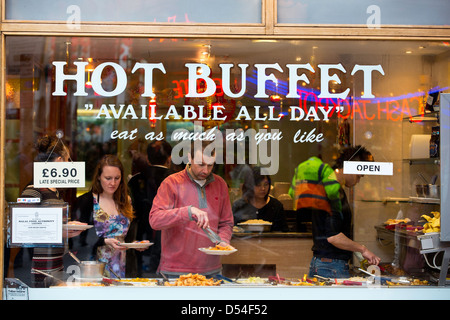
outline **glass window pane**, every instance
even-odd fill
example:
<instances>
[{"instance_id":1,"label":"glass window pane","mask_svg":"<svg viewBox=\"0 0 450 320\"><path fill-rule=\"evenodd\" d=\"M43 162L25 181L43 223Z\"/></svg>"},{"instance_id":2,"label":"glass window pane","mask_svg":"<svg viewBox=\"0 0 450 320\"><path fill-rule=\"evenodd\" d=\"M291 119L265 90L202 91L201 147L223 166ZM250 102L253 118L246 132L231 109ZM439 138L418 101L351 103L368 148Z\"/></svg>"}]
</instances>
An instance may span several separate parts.
<instances>
[{"instance_id":1,"label":"glass window pane","mask_svg":"<svg viewBox=\"0 0 450 320\"><path fill-rule=\"evenodd\" d=\"M278 0L278 23L309 24L353 24L366 25L369 27L379 27L385 25L433 25L448 26L450 22L448 15L450 11L450 2L445 0L436 0L426 1L416 0L412 1L408 0L393 1L387 0L376 1L364 0L349 0L345 1L323 0Z\"/></svg>"},{"instance_id":2,"label":"glass window pane","mask_svg":"<svg viewBox=\"0 0 450 320\"><path fill-rule=\"evenodd\" d=\"M189 1L177 0L160 1L156 0L144 1L135 1L117 0L113 1L101 0L63 0L59 1L45 0L40 1L28 0L6 0L6 19L13 20L66 21L70 23L79 22L107 21L126 22L146 22L193 23L261 23L261 0L231 0L226 2L218 0L193 0Z\"/></svg>"},{"instance_id":3,"label":"glass window pane","mask_svg":"<svg viewBox=\"0 0 450 320\"><path fill-rule=\"evenodd\" d=\"M364 245L381 258L384 266L428 282L433 271L421 260L417 247L398 251L394 230L385 222L395 219L410 219L412 228L422 228L421 214L439 211L439 199L417 193L416 185L424 184L423 179L440 184L439 166L429 156L429 142L436 123L433 102L426 104L431 92L449 92L449 44L439 41L285 40L267 42L249 39L202 39L6 36L6 84L5 198L7 202L16 201L33 178L32 171L36 157L35 142L45 134L54 135L58 129L64 132L62 140L73 160L85 163L87 183L84 188L67 188L58 192L71 204L71 218L82 220L76 209L81 198L95 182L95 168L105 154L116 155L125 168L120 178L129 179L148 168L147 145L164 138L172 147L170 164L173 175L185 172L188 154L181 148L183 136L187 141L213 128L218 141L213 172L225 181L220 192L211 195L205 186L208 205L201 201L201 187L179 201L193 201L206 210L211 204L224 199L228 216L233 213L235 226L228 225L228 233L221 233L239 251L221 258L224 276L250 278L276 276L297 281L309 272L313 244L314 216L295 210L301 204L300 189L289 192L299 164L315 156L331 166L345 147L361 145L371 152L375 161L392 163L393 175L363 175L352 188L350 179L342 181L353 215L353 228L344 229L357 242ZM29 285L33 285L33 251L6 247L8 278L13 275ZM97 252L97 227L89 229L87 235L74 235L67 243L80 260L96 260L103 252ZM150 252L127 264L133 267L127 277L158 277ZM264 166L270 178L246 186L245 169ZM278 214L262 213L253 200L261 200L270 191ZM252 232L238 223L258 219L272 223L272 229ZM76 265L70 256L65 255L58 276L66 281ZM143 210L135 207L141 226L148 226L149 203L154 204L152 199ZM134 239L156 242L154 231L141 229ZM183 266L190 270L200 250L191 247ZM343 255L352 263L352 275L359 276L360 260L347 252ZM205 237L199 236L201 248L214 245ZM240 215L238 203L252 211ZM151 223L155 230L164 229L158 220ZM192 180L184 180L176 186L191 186ZM201 171L196 171L196 179L204 180ZM166 237L161 245L163 253L168 242ZM93 209L87 209L87 218L93 217ZM417 137L421 142L410 145ZM190 227L199 232L194 222Z\"/></svg>"}]
</instances>

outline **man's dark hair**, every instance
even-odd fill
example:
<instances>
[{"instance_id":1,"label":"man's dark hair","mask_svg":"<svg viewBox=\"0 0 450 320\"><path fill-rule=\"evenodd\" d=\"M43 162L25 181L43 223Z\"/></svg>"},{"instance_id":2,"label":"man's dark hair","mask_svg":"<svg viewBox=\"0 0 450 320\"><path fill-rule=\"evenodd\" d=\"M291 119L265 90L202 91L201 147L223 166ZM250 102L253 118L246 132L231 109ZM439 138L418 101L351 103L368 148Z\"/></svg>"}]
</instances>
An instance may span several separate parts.
<instances>
[{"instance_id":1,"label":"man's dark hair","mask_svg":"<svg viewBox=\"0 0 450 320\"><path fill-rule=\"evenodd\" d=\"M147 156L150 163L150 164L155 165L164 165L169 157L171 156L172 148L170 144L167 141L164 140L160 141L155 141L150 143L147 148Z\"/></svg>"},{"instance_id":2,"label":"man's dark hair","mask_svg":"<svg viewBox=\"0 0 450 320\"><path fill-rule=\"evenodd\" d=\"M192 159L194 156L196 151L200 150L199 148L201 145L201 149L202 153L204 152L205 148L206 148L211 144L213 144L215 140L208 140L204 139L206 140L201 140L200 143L196 140L192 140L190 145L191 147L190 151ZM211 155L214 155L215 153L215 148L211 150Z\"/></svg>"},{"instance_id":3,"label":"man's dark hair","mask_svg":"<svg viewBox=\"0 0 450 320\"><path fill-rule=\"evenodd\" d=\"M339 169L343 168L343 165L344 161L374 161L372 155L366 148L359 145L360 146L349 147L342 150L339 155L334 164L333 169Z\"/></svg>"}]
</instances>

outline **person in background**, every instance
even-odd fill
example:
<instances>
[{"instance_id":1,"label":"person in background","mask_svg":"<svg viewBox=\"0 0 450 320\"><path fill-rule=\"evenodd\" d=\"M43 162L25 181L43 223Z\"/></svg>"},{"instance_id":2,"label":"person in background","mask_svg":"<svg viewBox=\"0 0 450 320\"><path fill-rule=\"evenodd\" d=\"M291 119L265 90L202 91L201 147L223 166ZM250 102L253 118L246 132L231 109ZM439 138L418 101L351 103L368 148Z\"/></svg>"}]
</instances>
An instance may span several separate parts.
<instances>
[{"instance_id":1,"label":"person in background","mask_svg":"<svg viewBox=\"0 0 450 320\"><path fill-rule=\"evenodd\" d=\"M281 231L285 232L289 231L287 226L286 217L282 203L275 198L269 195L271 186L271 178L267 175L262 175L260 166L252 168L251 183L249 184L243 183L242 190L243 197L234 202L232 208L235 224L252 219L259 219L272 222L271 231ZM251 185L254 187L250 190L247 190L247 185Z\"/></svg>"},{"instance_id":2,"label":"person in background","mask_svg":"<svg viewBox=\"0 0 450 320\"><path fill-rule=\"evenodd\" d=\"M80 221L85 222L94 226L95 236L96 241L93 247L93 255L98 260L106 263L105 274L108 277L113 277L113 271L120 277L133 276L136 270L126 272L126 247L120 244L135 241L136 229L136 224L132 223L134 216L133 209L129 195L127 185L124 179L124 169L120 160L115 155L105 155L98 164L95 170L90 191L78 197L74 209L74 213L78 216ZM89 232L89 230L83 232Z\"/></svg>"},{"instance_id":3,"label":"person in background","mask_svg":"<svg viewBox=\"0 0 450 320\"><path fill-rule=\"evenodd\" d=\"M32 287L47 287L45 280L47 276L34 270L39 270L49 274L55 273L63 270L63 258L66 248L64 247L56 247L40 248L38 247L33 249L32 266L31 274ZM37 153L34 162L67 162L70 157L70 153L68 149L60 139L52 135L46 135L38 139L36 146ZM56 188L37 188L31 183L25 187L20 196L22 198L39 198L42 205L49 204L59 204L63 205L65 201L62 196L60 191ZM68 231L70 232L64 236L71 237L77 236L80 232Z\"/></svg>"},{"instance_id":4,"label":"person in background","mask_svg":"<svg viewBox=\"0 0 450 320\"><path fill-rule=\"evenodd\" d=\"M188 156L189 162L184 170L170 175L161 183L151 209L149 220L151 227L156 230L161 230L161 259L158 271L171 277L175 277L187 273L197 273L206 276L211 276L221 273L221 267L220 256L205 254L197 249L215 246L201 229L209 227L220 236L222 242L218 245L227 246L231 239L233 224L233 217L230 204L227 184L222 178L212 173L215 162L215 152L208 153L204 151L210 141L202 141L202 148L194 149L196 142L192 143Z\"/></svg>"},{"instance_id":5,"label":"person in background","mask_svg":"<svg viewBox=\"0 0 450 320\"><path fill-rule=\"evenodd\" d=\"M352 213L347 198L344 187L350 188L354 186L360 181L361 175L343 173L343 167L344 161L373 161L373 155L362 146L348 147L342 151L336 161L335 165L331 167L320 159L316 157L312 157L304 162L300 163L296 170L289 193L294 198L298 214L311 214L313 239L313 257L310 264L309 277L317 275L328 278L346 278L350 277L349 268L349 262L353 252L360 252L369 263L375 265L379 264L380 258L364 246L352 240Z\"/></svg>"},{"instance_id":6,"label":"person in background","mask_svg":"<svg viewBox=\"0 0 450 320\"><path fill-rule=\"evenodd\" d=\"M147 239L154 243L150 248L150 260L148 270L151 274L156 275L157 269L159 264L161 252L161 231L152 229L149 224L149 214L152 207L153 200L161 183L170 173L171 155L172 147L166 140L156 141L150 143L147 148L147 154L148 164L139 173L135 175L129 180L128 184L138 226L137 237L142 240ZM138 265L138 276L142 276L143 259L142 254L137 253Z\"/></svg>"},{"instance_id":7,"label":"person in background","mask_svg":"<svg viewBox=\"0 0 450 320\"><path fill-rule=\"evenodd\" d=\"M129 146L128 151L132 159L131 168L131 177L139 173L147 167L148 163L146 152L146 147L147 145L145 140L143 139L138 139L133 141L131 145Z\"/></svg>"}]
</instances>

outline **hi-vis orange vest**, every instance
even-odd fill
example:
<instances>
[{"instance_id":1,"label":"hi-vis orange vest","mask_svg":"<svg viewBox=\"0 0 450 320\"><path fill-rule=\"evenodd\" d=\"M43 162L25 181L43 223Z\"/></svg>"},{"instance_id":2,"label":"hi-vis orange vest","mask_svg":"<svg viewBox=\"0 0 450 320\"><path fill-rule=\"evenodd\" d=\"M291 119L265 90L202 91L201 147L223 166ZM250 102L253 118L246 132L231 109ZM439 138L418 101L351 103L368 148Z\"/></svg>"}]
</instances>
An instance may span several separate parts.
<instances>
[{"instance_id":1,"label":"hi-vis orange vest","mask_svg":"<svg viewBox=\"0 0 450 320\"><path fill-rule=\"evenodd\" d=\"M296 210L302 208L312 208L325 211L330 213L333 211L341 212L341 204L339 194L340 186L333 169L327 164L317 157L312 157L307 160L299 164L295 171L289 193L294 200L294 205Z\"/></svg>"}]
</instances>

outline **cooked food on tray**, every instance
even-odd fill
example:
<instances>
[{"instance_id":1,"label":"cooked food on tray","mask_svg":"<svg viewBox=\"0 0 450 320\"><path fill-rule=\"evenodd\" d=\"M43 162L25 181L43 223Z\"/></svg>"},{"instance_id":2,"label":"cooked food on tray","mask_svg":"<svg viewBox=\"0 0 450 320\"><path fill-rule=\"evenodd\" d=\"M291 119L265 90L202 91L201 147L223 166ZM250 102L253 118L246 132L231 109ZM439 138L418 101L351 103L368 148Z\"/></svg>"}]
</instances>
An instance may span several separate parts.
<instances>
[{"instance_id":1,"label":"cooked food on tray","mask_svg":"<svg viewBox=\"0 0 450 320\"><path fill-rule=\"evenodd\" d=\"M226 250L224 251L229 250L227 251L235 250L235 248L231 246L223 246L217 245L213 247L209 247L205 249L212 250Z\"/></svg>"},{"instance_id":2,"label":"cooked food on tray","mask_svg":"<svg viewBox=\"0 0 450 320\"><path fill-rule=\"evenodd\" d=\"M243 224L241 225L250 224L272 224L271 222L260 219L252 219L239 223L240 225Z\"/></svg>"},{"instance_id":3,"label":"cooked food on tray","mask_svg":"<svg viewBox=\"0 0 450 320\"><path fill-rule=\"evenodd\" d=\"M165 282L166 287L167 286L216 286L220 285L221 281L210 278L209 279L202 275L188 273L190 274L178 276L180 277L179 278L173 282Z\"/></svg>"},{"instance_id":4,"label":"cooked food on tray","mask_svg":"<svg viewBox=\"0 0 450 320\"><path fill-rule=\"evenodd\" d=\"M401 223L405 223L405 224L411 221L409 218L404 218L406 219L390 219L386 220L384 224L389 225L393 225Z\"/></svg>"}]
</instances>

